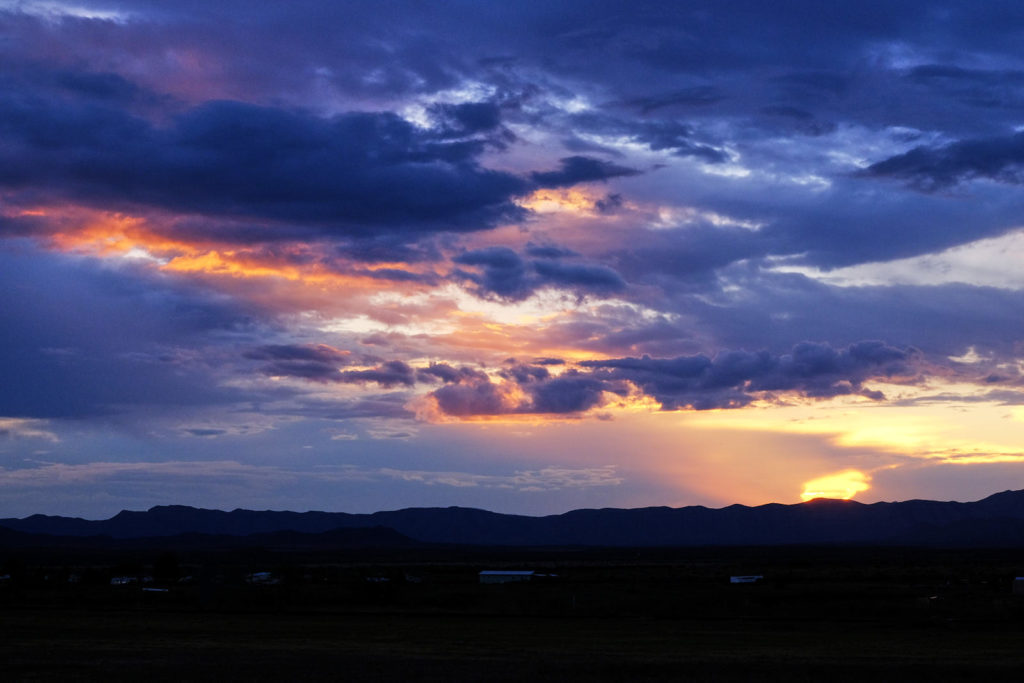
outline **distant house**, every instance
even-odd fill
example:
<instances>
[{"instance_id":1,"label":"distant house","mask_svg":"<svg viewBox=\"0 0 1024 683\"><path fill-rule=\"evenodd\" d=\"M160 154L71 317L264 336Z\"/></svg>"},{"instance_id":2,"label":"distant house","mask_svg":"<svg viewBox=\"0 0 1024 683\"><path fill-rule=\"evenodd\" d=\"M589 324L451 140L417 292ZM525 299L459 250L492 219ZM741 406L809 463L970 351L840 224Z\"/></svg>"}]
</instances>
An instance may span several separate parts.
<instances>
[{"instance_id":1,"label":"distant house","mask_svg":"<svg viewBox=\"0 0 1024 683\"><path fill-rule=\"evenodd\" d=\"M756 583L761 581L764 579L763 575L740 575L736 576L730 576L730 584L741 584Z\"/></svg>"},{"instance_id":2,"label":"distant house","mask_svg":"<svg viewBox=\"0 0 1024 683\"><path fill-rule=\"evenodd\" d=\"M479 583L484 584L508 583L529 581L536 575L536 571L502 570L487 570L479 572Z\"/></svg>"},{"instance_id":3,"label":"distant house","mask_svg":"<svg viewBox=\"0 0 1024 683\"><path fill-rule=\"evenodd\" d=\"M266 571L261 572L253 572L246 577L246 582L253 585L273 585L279 582L273 575L272 572Z\"/></svg>"}]
</instances>

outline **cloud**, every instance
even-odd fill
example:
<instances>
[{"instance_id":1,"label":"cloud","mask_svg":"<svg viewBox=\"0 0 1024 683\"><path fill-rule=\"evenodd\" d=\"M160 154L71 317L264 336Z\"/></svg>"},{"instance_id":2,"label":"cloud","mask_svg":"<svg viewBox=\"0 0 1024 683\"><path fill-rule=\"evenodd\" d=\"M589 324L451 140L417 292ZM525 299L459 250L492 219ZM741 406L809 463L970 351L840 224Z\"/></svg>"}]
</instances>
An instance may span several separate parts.
<instances>
[{"instance_id":1,"label":"cloud","mask_svg":"<svg viewBox=\"0 0 1024 683\"><path fill-rule=\"evenodd\" d=\"M482 139L451 139L446 132L420 129L391 112L355 112L323 117L295 110L228 101L208 102L175 115L167 125L158 126L122 110L69 98L51 98L37 92L8 92L0 96L0 130L6 142L0 152L0 186L103 207L153 207L182 212L318 224L326 233L355 236L439 230L477 230L522 214L510 198L526 191L530 184L515 175L481 168L476 161L486 142Z\"/></svg>"},{"instance_id":2,"label":"cloud","mask_svg":"<svg viewBox=\"0 0 1024 683\"><path fill-rule=\"evenodd\" d=\"M173 461L159 462L105 462L101 461L82 464L46 463L39 466L15 469L0 469L0 488L30 487L47 489L65 487L71 485L104 482L111 484L122 484L160 479L200 481L204 484L219 482L239 486L247 482L256 483L271 483L278 477L285 477L287 473L276 467L259 467L228 460L199 462Z\"/></svg>"},{"instance_id":3,"label":"cloud","mask_svg":"<svg viewBox=\"0 0 1024 683\"><path fill-rule=\"evenodd\" d=\"M497 246L469 251L452 258L456 264L472 266L480 270L476 273L458 269L454 273L455 277L472 284L477 294L484 297L491 296L512 301L524 300L538 290L547 287L563 288L581 294L605 294L619 292L627 288L626 283L618 273L604 265L580 263L566 263L560 260L561 253L552 248L544 249L539 258L526 260L510 248Z\"/></svg>"},{"instance_id":4,"label":"cloud","mask_svg":"<svg viewBox=\"0 0 1024 683\"><path fill-rule=\"evenodd\" d=\"M339 366L349 364L350 352L333 348L324 344L314 345L264 345L245 352L243 356L250 359L268 361L262 368L263 373L272 376L284 376L297 377L320 382L339 381Z\"/></svg>"},{"instance_id":5,"label":"cloud","mask_svg":"<svg viewBox=\"0 0 1024 683\"><path fill-rule=\"evenodd\" d=\"M469 472L416 470L388 468L373 469L346 467L323 471L323 475L328 479L366 481L389 479L420 483L430 486L436 485L463 488L494 488L536 492L621 485L625 480L617 474L617 466L609 465L586 468L575 468L551 466L533 470L518 470L508 475L467 473Z\"/></svg>"},{"instance_id":6,"label":"cloud","mask_svg":"<svg viewBox=\"0 0 1024 683\"><path fill-rule=\"evenodd\" d=\"M578 252L556 245L542 245L530 243L526 246L526 250L527 255L536 258L557 259L561 258L579 256Z\"/></svg>"},{"instance_id":7,"label":"cloud","mask_svg":"<svg viewBox=\"0 0 1024 683\"><path fill-rule=\"evenodd\" d=\"M59 437L53 432L47 429L47 422L43 420L20 419L0 417L0 438L40 439L56 443L60 441Z\"/></svg>"},{"instance_id":8,"label":"cloud","mask_svg":"<svg viewBox=\"0 0 1024 683\"><path fill-rule=\"evenodd\" d=\"M556 414L564 414L582 412L603 405L605 401L604 392L608 391L614 386L600 379L582 374L576 374L571 371L558 377L538 383L530 392L532 396L532 410L539 413Z\"/></svg>"},{"instance_id":9,"label":"cloud","mask_svg":"<svg viewBox=\"0 0 1024 683\"><path fill-rule=\"evenodd\" d=\"M864 387L869 380L914 381L920 373L920 354L914 349L899 349L878 341L863 341L838 350L824 343L805 342L795 345L790 353L775 356L769 352L723 351L712 358L699 354L672 358L632 357L584 361L554 377L543 365L512 364L501 371L499 381L480 371L446 375L446 385L429 393L426 397L441 415L460 417L529 414L569 415L582 413L605 405L611 397L626 397L638 392L657 401L663 410L741 408L760 398L781 398L790 393L820 400L854 393L875 400L885 399L881 393Z\"/></svg>"},{"instance_id":10,"label":"cloud","mask_svg":"<svg viewBox=\"0 0 1024 683\"><path fill-rule=\"evenodd\" d=\"M1024 297L1021 292L956 283L932 286L906 285L832 287L796 273L776 274L740 269L723 274L723 284L738 294L711 298L698 294L679 299L675 306L690 322L690 333L695 339L710 335L724 348L765 348L780 354L805 339L828 339L837 347L875 336L884 329L886 341L894 346L918 348L930 359L961 355L972 344L982 353L991 353L1004 362L1019 357L1019 342L1024 336Z\"/></svg>"},{"instance_id":11,"label":"cloud","mask_svg":"<svg viewBox=\"0 0 1024 683\"><path fill-rule=\"evenodd\" d=\"M511 382L499 383L492 382L486 375L482 377L466 378L455 384L450 384L431 392L428 396L432 398L441 413L448 416L462 417L510 414L524 412L524 399L519 393L515 384Z\"/></svg>"},{"instance_id":12,"label":"cloud","mask_svg":"<svg viewBox=\"0 0 1024 683\"><path fill-rule=\"evenodd\" d=\"M105 268L89 261L27 249L19 251L0 249L0 291L6 292L0 314L0 377L0 416L31 418L82 418L190 407L221 405L258 398L260 391L246 391L223 384L229 371L217 359L225 337L244 338L261 330L257 311L181 283L171 282L131 268Z\"/></svg>"},{"instance_id":13,"label":"cloud","mask_svg":"<svg viewBox=\"0 0 1024 683\"><path fill-rule=\"evenodd\" d=\"M963 181L978 178L985 178L1019 186L1024 180L1024 132L1008 136L960 141L939 147L916 147L909 151L873 164L863 171L861 175L871 177L889 177L905 180L914 187L923 191L930 192L946 188Z\"/></svg>"},{"instance_id":14,"label":"cloud","mask_svg":"<svg viewBox=\"0 0 1024 683\"><path fill-rule=\"evenodd\" d=\"M618 177L637 175L637 170L624 167L590 157L580 156L571 156L560 159L560 169L555 171L539 172L533 172L530 177L538 186L551 188L571 186L577 184L586 182L603 181Z\"/></svg>"},{"instance_id":15,"label":"cloud","mask_svg":"<svg viewBox=\"0 0 1024 683\"><path fill-rule=\"evenodd\" d=\"M350 352L322 344L266 345L247 351L242 355L246 358L265 362L260 369L263 374L278 377L292 377L318 383L377 384L386 388L397 386L411 387L416 382L416 371L405 362L398 360L387 361L369 369L340 369L353 363Z\"/></svg>"},{"instance_id":16,"label":"cloud","mask_svg":"<svg viewBox=\"0 0 1024 683\"><path fill-rule=\"evenodd\" d=\"M350 370L339 372L337 381L347 383L355 383L359 384L371 382L376 383L384 387L403 386L411 387L416 382L416 374L414 369L403 361L395 360L383 363L373 369L363 370Z\"/></svg>"},{"instance_id":17,"label":"cloud","mask_svg":"<svg viewBox=\"0 0 1024 683\"><path fill-rule=\"evenodd\" d=\"M933 281L878 277L871 286L836 267L888 262L886 273L898 273L907 257L934 271L948 266L935 252L1007 232L1024 216L1019 41L1024 9L1013 3L901 0L870 4L714 2L415 3L276 3L119 0L116 15L67 4L42 14L26 3L0 10L0 416L0 434L60 434L62 452L83 462L107 443L69 438L72 430L131 429L142 450L246 448L257 455L318 420L343 433L397 438L360 442L361 457L417 451L417 455L462 458L444 426L408 430L412 417L528 416L531 423L613 412L616 405L691 410L849 395L882 401L882 382L912 382L924 370L958 382L956 391L931 393L935 404L971 394L1018 404L1024 296L992 266L983 281L952 271ZM522 491L559 474L522 470ZM971 345L988 361L967 368L957 361ZM5 438L8 454L47 445ZM482 482L441 469L429 481ZM239 420L267 427L260 436L231 426Z\"/></svg>"},{"instance_id":18,"label":"cloud","mask_svg":"<svg viewBox=\"0 0 1024 683\"><path fill-rule=\"evenodd\" d=\"M593 370L595 378L607 381L628 381L659 402L664 410L728 408L742 407L764 394L789 392L812 398L830 398L834 396L863 393L865 382L872 379L902 380L916 375L919 355L916 350L891 347L880 341L864 341L839 350L823 343L804 342L794 346L791 353L775 356L767 352L722 351L712 359L704 355L684 356L673 358L624 358L594 361L582 361L579 365ZM870 398L882 398L871 393Z\"/></svg>"},{"instance_id":19,"label":"cloud","mask_svg":"<svg viewBox=\"0 0 1024 683\"><path fill-rule=\"evenodd\" d=\"M501 123L501 110L494 102L469 102L457 104L441 103L436 103L429 108L429 112L435 119L442 129L439 133L442 137L449 138L469 137L484 132L490 131L499 127Z\"/></svg>"},{"instance_id":20,"label":"cloud","mask_svg":"<svg viewBox=\"0 0 1024 683\"><path fill-rule=\"evenodd\" d=\"M716 271L738 261L766 256L772 252L776 244L774 239L758 231L727 225L716 226L705 222L699 222L693 225L640 233L631 242L603 256L633 281L661 284L667 291L676 291L681 288L704 288L717 282Z\"/></svg>"},{"instance_id":21,"label":"cloud","mask_svg":"<svg viewBox=\"0 0 1024 683\"><path fill-rule=\"evenodd\" d=\"M619 136L628 138L636 143L646 145L651 151L667 151L678 157L694 157L713 164L727 161L730 157L725 151L705 142L700 141L693 127L674 119L626 119L606 114L589 112L573 116L570 120L570 125L575 134L586 133L604 138ZM632 105L659 98L643 97L629 104ZM716 100L706 100L706 104Z\"/></svg>"},{"instance_id":22,"label":"cloud","mask_svg":"<svg viewBox=\"0 0 1024 683\"><path fill-rule=\"evenodd\" d=\"M446 385L429 393L426 398L443 415L462 417L522 414L545 414L564 415L580 413L602 405L606 402L605 392L624 394L626 390L622 384L599 379L573 369L568 370L557 376L552 376L544 365L521 364L513 362L499 373L501 379L497 381L485 373L467 369L456 376L448 374Z\"/></svg>"}]
</instances>

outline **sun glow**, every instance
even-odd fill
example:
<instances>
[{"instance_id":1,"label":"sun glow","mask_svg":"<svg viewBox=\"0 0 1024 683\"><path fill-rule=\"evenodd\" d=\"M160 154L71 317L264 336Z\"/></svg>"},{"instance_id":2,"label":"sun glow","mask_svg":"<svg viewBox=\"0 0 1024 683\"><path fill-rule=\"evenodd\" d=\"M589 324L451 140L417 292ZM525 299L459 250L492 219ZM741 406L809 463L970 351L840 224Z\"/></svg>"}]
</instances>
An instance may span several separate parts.
<instances>
[{"instance_id":1,"label":"sun glow","mask_svg":"<svg viewBox=\"0 0 1024 683\"><path fill-rule=\"evenodd\" d=\"M850 469L816 478L805 483L801 498L805 501L821 498L849 500L857 494L870 488L870 476L863 472L854 469Z\"/></svg>"}]
</instances>

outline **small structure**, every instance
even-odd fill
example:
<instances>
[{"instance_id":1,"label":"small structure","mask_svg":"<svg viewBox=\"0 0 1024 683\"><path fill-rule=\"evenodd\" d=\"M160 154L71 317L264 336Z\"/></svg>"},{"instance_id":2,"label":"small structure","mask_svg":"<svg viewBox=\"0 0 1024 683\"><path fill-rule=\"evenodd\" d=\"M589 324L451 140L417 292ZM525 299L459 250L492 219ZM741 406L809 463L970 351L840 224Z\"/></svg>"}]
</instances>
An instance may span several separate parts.
<instances>
[{"instance_id":1,"label":"small structure","mask_svg":"<svg viewBox=\"0 0 1024 683\"><path fill-rule=\"evenodd\" d=\"M730 584L741 584L756 583L761 581L764 579L763 575L741 575L737 576L730 576Z\"/></svg>"},{"instance_id":2,"label":"small structure","mask_svg":"<svg viewBox=\"0 0 1024 683\"><path fill-rule=\"evenodd\" d=\"M484 584L508 583L529 581L536 575L535 571L515 570L487 570L479 572L479 583Z\"/></svg>"},{"instance_id":3,"label":"small structure","mask_svg":"<svg viewBox=\"0 0 1024 683\"><path fill-rule=\"evenodd\" d=\"M278 579L274 577L272 572L266 571L254 572L245 577L246 583L253 585L274 585L280 582Z\"/></svg>"},{"instance_id":4,"label":"small structure","mask_svg":"<svg viewBox=\"0 0 1024 683\"><path fill-rule=\"evenodd\" d=\"M1024 596L1024 577L1015 577L1015 578L1012 584L1012 594L1019 596Z\"/></svg>"}]
</instances>

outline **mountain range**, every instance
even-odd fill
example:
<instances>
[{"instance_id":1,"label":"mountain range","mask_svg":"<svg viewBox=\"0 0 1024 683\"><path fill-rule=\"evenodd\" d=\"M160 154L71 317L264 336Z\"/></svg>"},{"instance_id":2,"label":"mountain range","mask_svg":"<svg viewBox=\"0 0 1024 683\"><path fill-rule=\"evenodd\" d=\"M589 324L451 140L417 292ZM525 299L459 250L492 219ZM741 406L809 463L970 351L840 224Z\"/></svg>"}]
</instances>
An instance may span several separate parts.
<instances>
[{"instance_id":1,"label":"mountain range","mask_svg":"<svg viewBox=\"0 0 1024 683\"><path fill-rule=\"evenodd\" d=\"M333 537L337 542L397 547L410 543L505 546L603 546L616 547L780 545L799 544L863 544L964 547L1024 546L1024 490L1002 492L972 503L917 500L863 504L855 501L820 499L798 504L734 505L718 509L696 506L677 508L664 507L583 509L555 515L537 517L497 513L471 508L412 508L368 514L235 510L230 512L181 506L157 506L145 511L123 511L104 521L36 514L25 518L0 519L0 545L26 541L26 536L105 537L112 539L133 539L196 535L251 538L256 543L261 535L317 535L326 543ZM342 530L374 530L338 536Z\"/></svg>"}]
</instances>

